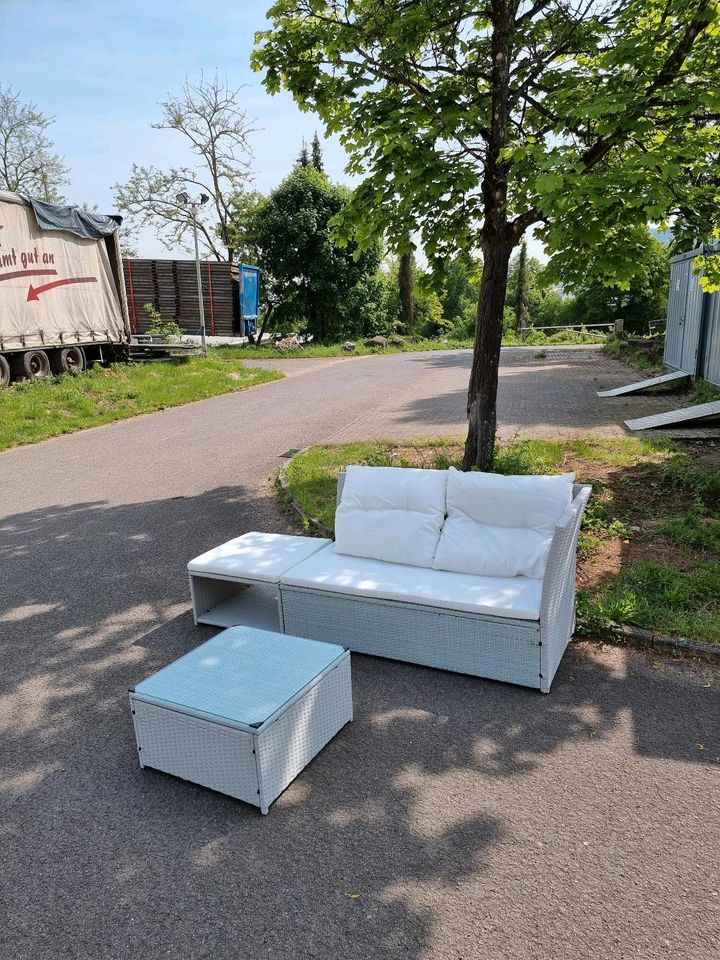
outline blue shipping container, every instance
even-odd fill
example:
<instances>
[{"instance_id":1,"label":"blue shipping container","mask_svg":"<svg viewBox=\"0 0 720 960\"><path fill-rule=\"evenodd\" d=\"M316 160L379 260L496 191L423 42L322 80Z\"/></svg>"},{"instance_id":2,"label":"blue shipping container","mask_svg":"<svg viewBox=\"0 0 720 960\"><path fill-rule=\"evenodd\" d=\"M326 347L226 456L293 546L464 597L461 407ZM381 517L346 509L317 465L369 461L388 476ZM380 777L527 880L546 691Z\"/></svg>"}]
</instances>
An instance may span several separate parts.
<instances>
[{"instance_id":1,"label":"blue shipping container","mask_svg":"<svg viewBox=\"0 0 720 960\"><path fill-rule=\"evenodd\" d=\"M241 324L245 335L250 336L255 334L257 326L257 320L259 313L260 271L258 267L239 264L239 288Z\"/></svg>"}]
</instances>

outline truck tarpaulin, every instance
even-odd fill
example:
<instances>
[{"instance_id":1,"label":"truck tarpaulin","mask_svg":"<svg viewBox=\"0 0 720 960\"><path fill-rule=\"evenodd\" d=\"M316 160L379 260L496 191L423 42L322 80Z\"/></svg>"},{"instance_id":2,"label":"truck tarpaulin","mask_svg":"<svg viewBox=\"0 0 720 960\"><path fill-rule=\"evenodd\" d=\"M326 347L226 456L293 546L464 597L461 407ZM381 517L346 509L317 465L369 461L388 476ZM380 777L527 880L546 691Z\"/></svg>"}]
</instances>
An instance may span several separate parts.
<instances>
[{"instance_id":1,"label":"truck tarpaulin","mask_svg":"<svg viewBox=\"0 0 720 960\"><path fill-rule=\"evenodd\" d=\"M33 347L99 340L118 341L124 337L125 323L106 241L84 237L63 229L44 230L39 227L32 206L13 195L0 193L0 301L1 311L0 336L5 348Z\"/></svg>"}]
</instances>

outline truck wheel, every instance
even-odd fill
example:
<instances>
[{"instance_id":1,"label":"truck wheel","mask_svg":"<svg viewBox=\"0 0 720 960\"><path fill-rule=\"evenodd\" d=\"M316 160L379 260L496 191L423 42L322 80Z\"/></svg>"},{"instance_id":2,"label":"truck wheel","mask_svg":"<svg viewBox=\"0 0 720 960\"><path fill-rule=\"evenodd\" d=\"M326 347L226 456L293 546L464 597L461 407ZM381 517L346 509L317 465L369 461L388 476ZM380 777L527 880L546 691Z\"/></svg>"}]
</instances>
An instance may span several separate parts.
<instances>
[{"instance_id":1,"label":"truck wheel","mask_svg":"<svg viewBox=\"0 0 720 960\"><path fill-rule=\"evenodd\" d=\"M31 350L23 353L14 360L13 369L15 377L21 377L33 380L46 379L50 374L50 363L47 354L42 350Z\"/></svg>"},{"instance_id":2,"label":"truck wheel","mask_svg":"<svg viewBox=\"0 0 720 960\"><path fill-rule=\"evenodd\" d=\"M10 368L7 360L0 354L0 389L9 385L11 377Z\"/></svg>"},{"instance_id":3,"label":"truck wheel","mask_svg":"<svg viewBox=\"0 0 720 960\"><path fill-rule=\"evenodd\" d=\"M81 347L74 346L53 351L50 357L50 361L52 372L57 375L65 373L76 374L84 370L86 366L85 355Z\"/></svg>"}]
</instances>

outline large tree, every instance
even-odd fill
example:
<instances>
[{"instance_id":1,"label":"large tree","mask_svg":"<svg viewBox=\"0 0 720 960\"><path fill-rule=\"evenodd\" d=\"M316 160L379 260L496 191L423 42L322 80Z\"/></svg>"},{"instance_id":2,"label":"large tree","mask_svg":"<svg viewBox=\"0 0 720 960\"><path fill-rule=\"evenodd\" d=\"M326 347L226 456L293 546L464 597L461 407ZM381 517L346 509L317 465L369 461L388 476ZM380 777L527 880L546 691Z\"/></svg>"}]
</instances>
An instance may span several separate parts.
<instances>
[{"instance_id":1,"label":"large tree","mask_svg":"<svg viewBox=\"0 0 720 960\"><path fill-rule=\"evenodd\" d=\"M163 119L152 125L154 129L175 131L183 137L181 144L198 158L194 166L175 166L164 169L134 163L127 183L114 185L116 203L120 211L128 215L134 228L151 227L168 250L179 248L192 253L192 216L186 205L176 198L186 192L193 198L204 192L211 201L199 209L198 218L199 239L204 253L218 260L234 260L233 235L228 229L232 216L232 200L253 180L250 138L253 128L247 114L239 105L242 101L241 88L233 89L216 74L210 80L202 76L197 84L186 81L178 95L170 95L161 105Z\"/></svg>"},{"instance_id":2,"label":"large tree","mask_svg":"<svg viewBox=\"0 0 720 960\"><path fill-rule=\"evenodd\" d=\"M347 188L333 183L311 163L307 166L299 166L269 194L268 198L256 205L244 222L245 241L257 253L257 262L262 269L265 288L275 306L273 322L282 329L296 329L321 342L364 333L364 314L375 295L373 286L378 270L381 253L379 243L374 243L361 252L355 243L339 244L331 234L330 222L344 210L352 195Z\"/></svg>"},{"instance_id":3,"label":"large tree","mask_svg":"<svg viewBox=\"0 0 720 960\"><path fill-rule=\"evenodd\" d=\"M47 135L48 128L54 124L54 119L43 114L34 104L22 102L20 92L14 92L11 86L4 87L0 84L0 189L27 194L47 202L58 202L62 201L61 188L68 183L68 171L59 155L53 152L53 143Z\"/></svg>"},{"instance_id":4,"label":"large tree","mask_svg":"<svg viewBox=\"0 0 720 960\"><path fill-rule=\"evenodd\" d=\"M386 0L278 0L269 12L271 28L258 35L254 61L271 93L287 87L303 109L316 109L330 133L338 133L350 156L349 171L363 178L342 221L362 243L382 232L398 242L409 231L420 234L429 258L441 258L454 248L482 250L483 264L468 401L469 427L463 465L487 467L492 461L496 428L496 399L503 312L511 252L531 225L567 275L582 274L591 260L600 279L625 283L633 273L633 244L625 226L643 220L659 221L705 195L702 174L710 168L718 150L720 15L715 0Z\"/></svg>"}]
</instances>

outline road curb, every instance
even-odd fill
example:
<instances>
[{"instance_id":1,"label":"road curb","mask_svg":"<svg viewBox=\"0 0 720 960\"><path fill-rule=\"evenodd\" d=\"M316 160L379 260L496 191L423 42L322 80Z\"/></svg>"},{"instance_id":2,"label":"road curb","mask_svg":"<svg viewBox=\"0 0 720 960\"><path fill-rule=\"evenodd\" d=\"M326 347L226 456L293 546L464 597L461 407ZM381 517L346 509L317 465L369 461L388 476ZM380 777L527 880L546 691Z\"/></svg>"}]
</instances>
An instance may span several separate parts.
<instances>
[{"instance_id":1,"label":"road curb","mask_svg":"<svg viewBox=\"0 0 720 960\"><path fill-rule=\"evenodd\" d=\"M657 648L667 651L680 650L720 659L720 644L711 644L689 638L668 636L644 629L628 625L620 625L609 632L616 639L631 643L635 646Z\"/></svg>"}]
</instances>

